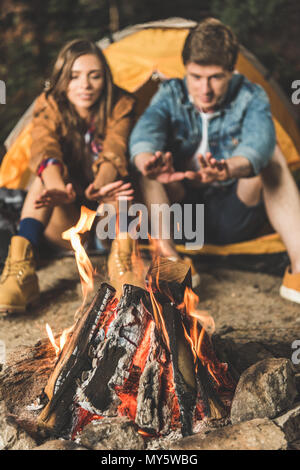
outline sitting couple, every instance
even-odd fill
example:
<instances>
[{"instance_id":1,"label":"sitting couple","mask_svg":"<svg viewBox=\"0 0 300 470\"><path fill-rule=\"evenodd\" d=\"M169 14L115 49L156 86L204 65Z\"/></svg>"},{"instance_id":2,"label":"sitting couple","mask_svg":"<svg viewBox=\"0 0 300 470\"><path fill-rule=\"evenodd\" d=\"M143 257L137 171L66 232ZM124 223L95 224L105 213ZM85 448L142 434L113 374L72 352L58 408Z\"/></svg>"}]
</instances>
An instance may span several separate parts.
<instances>
[{"instance_id":1,"label":"sitting couple","mask_svg":"<svg viewBox=\"0 0 300 470\"><path fill-rule=\"evenodd\" d=\"M152 204L172 204L176 202L203 203L205 219L204 230L206 243L222 244L239 242L255 237L266 221L265 211L273 227L280 235L287 249L291 263L285 274L280 291L284 298L300 303L300 199L298 189L277 144L268 98L261 87L250 82L242 75L234 72L238 51L238 43L231 30L216 19L207 19L191 30L185 42L182 53L186 74L185 79L171 79L164 82L131 132L134 118L134 98L114 85L109 68L101 51L92 42L76 40L66 45L60 53L54 67L49 89L38 98L34 110L30 167L36 176L29 190L23 207L18 235L13 237L0 284L0 311L23 312L29 304L38 299L39 291L34 262L34 253L43 235L54 243L62 244L61 233L77 223L81 204L96 203L116 200L121 196L133 200L133 191L129 183L123 181L129 168L126 157L128 138L131 164L136 171L137 184L150 214ZM130 243L117 245L113 243L109 264L110 275L123 275L126 270ZM159 239L157 245L158 254L175 259L179 257L173 240Z\"/></svg>"}]
</instances>

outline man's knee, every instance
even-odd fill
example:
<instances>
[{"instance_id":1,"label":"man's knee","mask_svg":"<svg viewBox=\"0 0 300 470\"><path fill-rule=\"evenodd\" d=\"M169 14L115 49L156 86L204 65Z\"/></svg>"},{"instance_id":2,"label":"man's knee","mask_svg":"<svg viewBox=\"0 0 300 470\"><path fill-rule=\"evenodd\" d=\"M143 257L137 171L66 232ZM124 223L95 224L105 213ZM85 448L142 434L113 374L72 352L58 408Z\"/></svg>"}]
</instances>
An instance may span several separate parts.
<instances>
[{"instance_id":1,"label":"man's knee","mask_svg":"<svg viewBox=\"0 0 300 470\"><path fill-rule=\"evenodd\" d=\"M282 175L284 171L289 171L287 163L285 158L283 154L278 145L276 145L274 152L268 165L263 169L261 173L262 179L264 185L268 185L270 187L277 187L280 182Z\"/></svg>"},{"instance_id":2,"label":"man's knee","mask_svg":"<svg viewBox=\"0 0 300 470\"><path fill-rule=\"evenodd\" d=\"M237 187L237 196L245 205L250 207L255 206L261 201L263 184L262 185L262 180L260 175L250 178L243 178L239 179Z\"/></svg>"}]
</instances>

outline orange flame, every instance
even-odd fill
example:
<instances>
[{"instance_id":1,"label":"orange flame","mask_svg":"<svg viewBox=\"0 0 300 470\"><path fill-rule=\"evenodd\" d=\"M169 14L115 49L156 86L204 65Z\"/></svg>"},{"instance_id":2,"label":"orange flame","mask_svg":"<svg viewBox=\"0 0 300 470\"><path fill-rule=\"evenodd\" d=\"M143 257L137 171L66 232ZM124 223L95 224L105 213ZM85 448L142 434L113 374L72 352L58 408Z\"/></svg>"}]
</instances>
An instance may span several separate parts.
<instances>
[{"instance_id":1,"label":"orange flame","mask_svg":"<svg viewBox=\"0 0 300 470\"><path fill-rule=\"evenodd\" d=\"M47 322L46 324L46 331L49 339L55 351L56 356L58 356L62 350L67 340L69 334L73 331L75 324L73 325L69 328L64 330L60 337L59 342L59 347L55 340L52 330L49 324Z\"/></svg>"},{"instance_id":2,"label":"orange flame","mask_svg":"<svg viewBox=\"0 0 300 470\"><path fill-rule=\"evenodd\" d=\"M66 231L62 233L62 239L70 241L74 251L81 282L83 297L83 302L81 306L75 314L75 319L80 312L81 312L86 300L88 293L92 291L94 287L94 282L93 278L94 274L94 270L92 265L81 242L80 234L82 234L91 229L96 213L96 212L88 209L84 206L81 206L81 214L77 224ZM50 326L46 323L46 330L50 341L55 350L57 357L62 350L67 340L68 336L72 331L75 325L75 324L69 328L64 330L59 341L59 347L56 343Z\"/></svg>"},{"instance_id":3,"label":"orange flame","mask_svg":"<svg viewBox=\"0 0 300 470\"><path fill-rule=\"evenodd\" d=\"M84 248L81 243L80 235L91 229L94 219L97 213L88 209L84 206L81 206L81 213L80 218L76 225L63 233L61 237L65 240L69 240L75 252L75 257L81 281L84 303L89 292L93 291L94 285L93 277L94 275L94 270L90 260L89 259Z\"/></svg>"},{"instance_id":4,"label":"orange flame","mask_svg":"<svg viewBox=\"0 0 300 470\"><path fill-rule=\"evenodd\" d=\"M196 307L198 307L199 297L193 292L191 288L187 287L186 286L183 303L179 305L179 309L185 308L186 313L193 319L191 331L191 340L196 353L199 358L201 355L201 346L205 332L210 336L212 335L215 330L215 323L212 317L208 313L207 311L200 310ZM203 327L199 334L198 323Z\"/></svg>"},{"instance_id":5,"label":"orange flame","mask_svg":"<svg viewBox=\"0 0 300 470\"><path fill-rule=\"evenodd\" d=\"M49 339L55 351L56 356L58 356L60 352L60 347L56 344L52 330L49 324L47 322L46 324L46 331Z\"/></svg>"},{"instance_id":6,"label":"orange flame","mask_svg":"<svg viewBox=\"0 0 300 470\"><path fill-rule=\"evenodd\" d=\"M153 312L155 323L159 331L161 331L166 343L168 349L170 352L170 345L169 338L165 324L165 320L164 322L162 307L156 298L153 292L153 290L151 284L151 276L148 289L153 309Z\"/></svg>"},{"instance_id":7,"label":"orange flame","mask_svg":"<svg viewBox=\"0 0 300 470\"><path fill-rule=\"evenodd\" d=\"M69 328L64 330L61 336L60 337L60 347L59 345L60 350L61 352L67 340L69 334L73 331L75 324L75 323Z\"/></svg>"}]
</instances>

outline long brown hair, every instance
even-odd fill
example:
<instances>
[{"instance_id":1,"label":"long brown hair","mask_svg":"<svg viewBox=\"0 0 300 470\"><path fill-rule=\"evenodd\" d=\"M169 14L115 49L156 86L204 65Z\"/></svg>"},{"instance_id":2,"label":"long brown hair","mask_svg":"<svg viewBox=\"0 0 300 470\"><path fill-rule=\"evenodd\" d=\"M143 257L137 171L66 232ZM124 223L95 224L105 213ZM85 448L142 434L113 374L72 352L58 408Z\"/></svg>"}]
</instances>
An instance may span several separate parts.
<instances>
[{"instance_id":1,"label":"long brown hair","mask_svg":"<svg viewBox=\"0 0 300 470\"><path fill-rule=\"evenodd\" d=\"M111 72L104 55L100 48L92 41L85 39L76 39L69 42L60 50L49 81L49 85L46 91L46 96L52 95L58 106L62 116L64 124L68 131L63 143L63 151L65 155L65 160L67 164L71 175L76 175L84 166L84 162L87 151L84 136L86 130L86 123L79 115L74 106L67 98L67 91L71 76L72 68L75 60L82 55L91 54L96 56L99 60L102 66L104 75L104 86L99 99L93 106L92 110L96 131L96 139L104 139L108 117L111 115L114 103L115 85L114 85Z\"/></svg>"}]
</instances>

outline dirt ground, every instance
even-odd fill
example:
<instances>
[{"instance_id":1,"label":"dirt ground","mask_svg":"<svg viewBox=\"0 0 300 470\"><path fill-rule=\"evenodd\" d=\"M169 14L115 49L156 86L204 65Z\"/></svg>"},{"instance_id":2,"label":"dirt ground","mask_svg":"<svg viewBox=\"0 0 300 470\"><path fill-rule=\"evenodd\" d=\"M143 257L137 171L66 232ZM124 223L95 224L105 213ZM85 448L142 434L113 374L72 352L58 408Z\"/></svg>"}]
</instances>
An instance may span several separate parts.
<instances>
[{"instance_id":1,"label":"dirt ground","mask_svg":"<svg viewBox=\"0 0 300 470\"><path fill-rule=\"evenodd\" d=\"M208 311L214 318L217 333L223 338L230 339L239 344L254 342L258 343L267 348L271 345L272 353L280 357L291 357L293 352L291 345L294 341L300 339L300 306L291 302L283 300L278 293L281 282L280 277L265 274L205 266L202 262L199 267L201 274L201 285L196 291L200 298L200 308ZM83 302L79 277L74 257L69 256L45 263L38 270L41 292L41 299L40 304L25 315L0 317L0 340L5 342L7 354L14 349L32 345L42 338L46 337L45 324L49 322L54 334L59 334L74 323L74 314ZM107 256L92 256L91 260L98 273L95 279L95 289L102 281L107 280Z\"/></svg>"}]
</instances>

